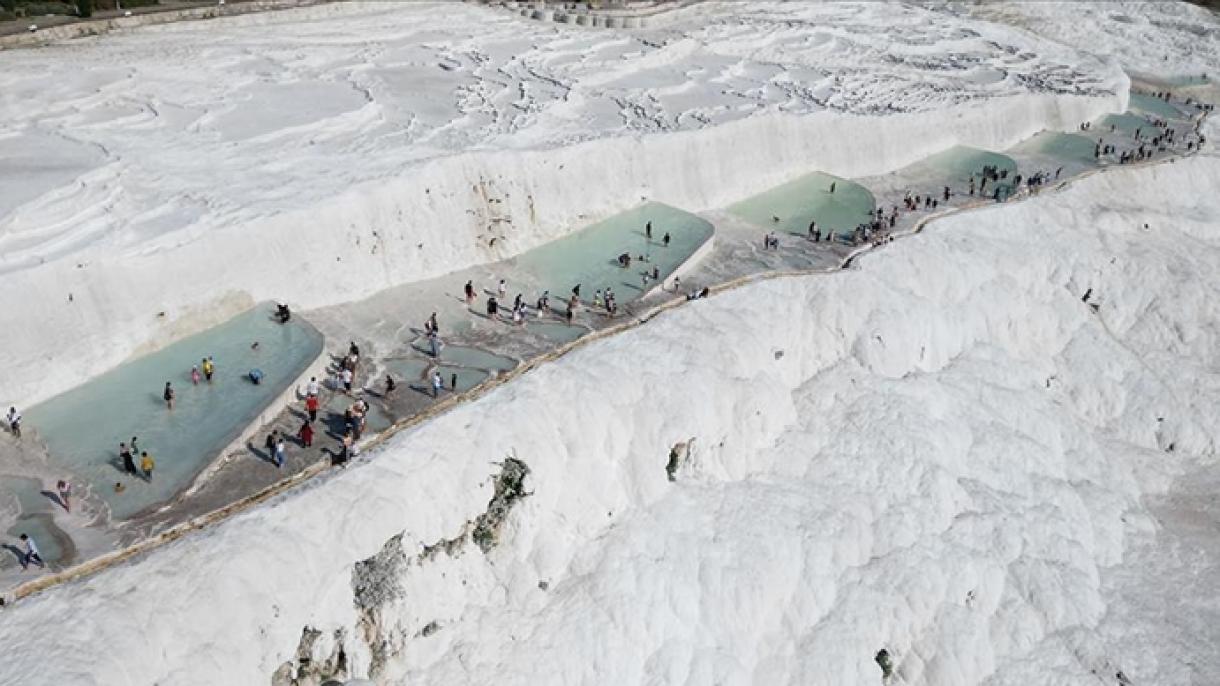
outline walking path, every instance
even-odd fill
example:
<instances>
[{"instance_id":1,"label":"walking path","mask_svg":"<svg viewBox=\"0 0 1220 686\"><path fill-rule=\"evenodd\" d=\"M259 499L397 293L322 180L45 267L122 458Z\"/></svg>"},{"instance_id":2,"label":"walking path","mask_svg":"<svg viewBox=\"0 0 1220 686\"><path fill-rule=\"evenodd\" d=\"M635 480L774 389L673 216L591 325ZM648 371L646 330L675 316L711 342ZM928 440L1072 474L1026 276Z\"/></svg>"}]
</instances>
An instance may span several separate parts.
<instances>
[{"instance_id":1,"label":"walking path","mask_svg":"<svg viewBox=\"0 0 1220 686\"><path fill-rule=\"evenodd\" d=\"M775 232L778 250L763 245L773 228L752 223L722 210L701 215L715 227L715 249L675 287L671 281L633 301L621 303L616 316L591 306L590 297L599 284L583 284L581 308L574 323L590 333L575 340L559 341L548 328L521 326L483 314L483 305L501 278L510 281L503 303L506 312L517 292L522 292L531 306L538 295L513 260L474 267L441 278L392 288L362 302L304 313L330 344L345 353L350 340L362 349L356 384L373 409L360 451L367 452L393 435L484 393L576 348L640 325L668 309L681 306L698 293L714 294L765 279L830 272L849 267L858 256L902 236L918 233L930 220L954 212L995 204L992 200L969 194L960 179L934 165L921 163L887 175L853 180L871 191L882 214L884 228L860 243L813 241L804 236ZM8 601L96 572L265 501L327 471L340 450L344 409L350 401L341 391L325 389L322 395L321 425L312 448L291 447L283 470L259 457L262 435L277 429L293 437L303 421L303 406L296 402L262 430L246 449L225 456L203 481L165 507L124 522L118 527L119 541L127 547L51 573L25 582L6 595ZM1084 135L1100 136L1118 149L1094 164L1069 150L1057 157L1044 146L1022 144L1008 152L1024 179L1010 202L1064 186L1072 180L1120 165L1112 160L1140 145L1131 135L1095 126ZM488 379L470 390L444 390L434 399L423 381L431 364L422 350L424 321L435 311L441 335L472 375L481 365ZM524 362L509 371L501 371L460 348L474 347ZM387 370L405 365L422 370L416 379L398 378L398 389L387 398L383 381ZM562 326L565 293L552 293L553 315L530 313L530 321ZM1176 144L1136 164L1170 163L1187 153L1182 135ZM479 288L477 303L468 308L461 289L470 280ZM1026 179L1043 171L1049 180L1037 188L1026 185ZM919 210L903 210L907 195L921 197ZM0 571L0 586L23 578ZM936 209L925 209L922 199L930 195L938 200ZM342 356L335 355L327 372L336 368ZM944 186L950 185L952 193L945 199ZM1194 117L1194 132L1203 114ZM888 221L897 208L892 228ZM445 350L440 363L448 363Z\"/></svg>"},{"instance_id":2,"label":"walking path","mask_svg":"<svg viewBox=\"0 0 1220 686\"><path fill-rule=\"evenodd\" d=\"M157 4L121 10L98 10L88 19L67 15L41 15L0 22L0 50L38 46L52 42L102 34L110 31L154 24L232 16L250 13L304 7L333 0L230 0L223 2L216 0L162 0ZM31 32L31 25L37 28Z\"/></svg>"}]
</instances>

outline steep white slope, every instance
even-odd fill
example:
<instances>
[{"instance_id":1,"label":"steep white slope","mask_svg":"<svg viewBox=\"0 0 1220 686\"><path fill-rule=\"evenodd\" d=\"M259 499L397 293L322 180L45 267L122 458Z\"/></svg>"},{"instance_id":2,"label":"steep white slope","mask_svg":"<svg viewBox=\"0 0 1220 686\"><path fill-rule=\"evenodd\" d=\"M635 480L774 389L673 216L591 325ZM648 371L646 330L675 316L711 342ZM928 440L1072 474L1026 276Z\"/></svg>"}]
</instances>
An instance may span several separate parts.
<instances>
[{"instance_id":1,"label":"steep white slope","mask_svg":"<svg viewBox=\"0 0 1220 686\"><path fill-rule=\"evenodd\" d=\"M1065 129L1126 104L1126 78L1115 65L1022 32L908 6L869 3L759 3L743 17L738 3L710 3L660 31L626 32L549 25L462 3L345 3L297 11L154 27L29 51L6 52L0 78L0 161L0 184L11 191L0 196L0 269L9 298L0 315L0 398L25 405L63 390L129 357L220 321L257 300L286 299L301 309L350 301L394 285L513 255L649 197L691 210L721 206L815 168L846 175L881 173L957 143L1002 148L1043 128Z\"/></svg>"},{"instance_id":2,"label":"steep white slope","mask_svg":"<svg viewBox=\"0 0 1220 686\"><path fill-rule=\"evenodd\" d=\"M341 642L350 673L393 683L692 683L840 684L879 682L876 650L889 649L905 684L1069 684L1120 671L1137 683L1194 684L1220 669L1218 609L1199 602L1171 617L1139 609L1165 578L1189 578L1214 595L1214 546L1187 557L1156 554L1172 521L1148 499L1173 501L1175 478L1215 469L1220 307L1220 206L1212 187L1220 161L1201 158L1148 169L1115 170L1025 203L954 216L835 275L768 281L691 304L633 331L589 346L395 439L365 462L123 567L24 601L4 613L0 680L75 683L263 683L295 654L305 627L322 631L312 656L324 662ZM423 546L451 539L488 506L495 464L509 454L529 464L528 496L510 514L498 545L486 556L470 543L424 555ZM360 573L382 578L354 604L353 564L381 552L380 560ZM695 451L670 483L664 469L672 445L694 438ZM1206 521L1216 512L1179 503L1177 516Z\"/></svg>"}]
</instances>

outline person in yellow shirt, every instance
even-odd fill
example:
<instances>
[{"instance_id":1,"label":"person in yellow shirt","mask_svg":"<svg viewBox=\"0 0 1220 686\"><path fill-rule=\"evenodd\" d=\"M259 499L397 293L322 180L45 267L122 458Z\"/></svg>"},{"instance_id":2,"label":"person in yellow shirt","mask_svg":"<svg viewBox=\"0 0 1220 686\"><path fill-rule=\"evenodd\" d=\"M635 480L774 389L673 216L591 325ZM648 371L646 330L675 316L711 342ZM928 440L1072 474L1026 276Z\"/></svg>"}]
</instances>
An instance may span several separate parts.
<instances>
[{"instance_id":1,"label":"person in yellow shirt","mask_svg":"<svg viewBox=\"0 0 1220 686\"><path fill-rule=\"evenodd\" d=\"M146 450L142 453L140 467L146 480L151 482L152 473L156 463Z\"/></svg>"}]
</instances>

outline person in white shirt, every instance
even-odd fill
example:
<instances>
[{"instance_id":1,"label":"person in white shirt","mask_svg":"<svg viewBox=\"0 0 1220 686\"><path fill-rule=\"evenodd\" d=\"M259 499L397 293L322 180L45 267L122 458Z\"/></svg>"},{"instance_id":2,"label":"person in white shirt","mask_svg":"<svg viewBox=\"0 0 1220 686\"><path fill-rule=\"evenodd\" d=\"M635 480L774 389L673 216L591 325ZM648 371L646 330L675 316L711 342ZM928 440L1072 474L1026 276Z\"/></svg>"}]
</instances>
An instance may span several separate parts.
<instances>
[{"instance_id":1,"label":"person in white shirt","mask_svg":"<svg viewBox=\"0 0 1220 686\"><path fill-rule=\"evenodd\" d=\"M33 539L23 533L19 537L25 547L22 562L23 570L28 568L30 563L35 563L41 568L45 567L45 563L41 557L37 546Z\"/></svg>"},{"instance_id":2,"label":"person in white shirt","mask_svg":"<svg viewBox=\"0 0 1220 686\"><path fill-rule=\"evenodd\" d=\"M307 396L318 396L319 392L319 384L316 377L312 377L308 383L307 388Z\"/></svg>"},{"instance_id":3,"label":"person in white shirt","mask_svg":"<svg viewBox=\"0 0 1220 686\"><path fill-rule=\"evenodd\" d=\"M15 437L20 438L21 434L20 424L21 420L21 414L17 411L15 407L10 407L10 410L6 417L10 430Z\"/></svg>"}]
</instances>

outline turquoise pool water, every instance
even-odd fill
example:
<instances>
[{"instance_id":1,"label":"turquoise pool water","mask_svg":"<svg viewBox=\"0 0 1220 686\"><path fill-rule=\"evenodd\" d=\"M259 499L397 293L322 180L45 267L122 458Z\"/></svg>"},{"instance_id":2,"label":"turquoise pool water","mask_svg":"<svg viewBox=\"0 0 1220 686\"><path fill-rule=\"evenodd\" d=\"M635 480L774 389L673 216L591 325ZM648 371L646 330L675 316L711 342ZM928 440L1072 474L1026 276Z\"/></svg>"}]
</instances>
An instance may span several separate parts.
<instances>
[{"instance_id":1,"label":"turquoise pool water","mask_svg":"<svg viewBox=\"0 0 1220 686\"><path fill-rule=\"evenodd\" d=\"M979 179L984 166L992 166L1001 171L1007 170L1010 177L1017 172L1017 164L1012 158L998 153L966 146L955 146L927 158L921 164L945 180L945 183L955 188L968 185L972 175Z\"/></svg>"},{"instance_id":2,"label":"turquoise pool water","mask_svg":"<svg viewBox=\"0 0 1220 686\"><path fill-rule=\"evenodd\" d=\"M425 374L431 364L429 360L416 358L385 359L385 365L389 373L393 375L398 383L403 384L422 383L426 381ZM347 402L337 411L342 412Z\"/></svg>"},{"instance_id":3,"label":"turquoise pool water","mask_svg":"<svg viewBox=\"0 0 1220 686\"><path fill-rule=\"evenodd\" d=\"M472 389L481 383L489 377L489 373L483 370L443 365L439 369L444 380L446 389L453 390L450 388L453 374L457 374L457 391L462 392Z\"/></svg>"},{"instance_id":4,"label":"turquoise pool water","mask_svg":"<svg viewBox=\"0 0 1220 686\"><path fill-rule=\"evenodd\" d=\"M58 569L58 563L65 562L65 548L64 543L68 536L54 524L50 514L31 514L20 516L15 524L7 530L4 543L7 549L0 551L0 568L19 567L21 562L17 552L24 549L18 537L23 533L31 537L35 542L45 563ZM12 546L16 551L7 546Z\"/></svg>"},{"instance_id":5,"label":"turquoise pool water","mask_svg":"<svg viewBox=\"0 0 1220 686\"><path fill-rule=\"evenodd\" d=\"M1134 111L1152 115L1165 119L1182 119L1188 117L1176 105L1165 102L1161 99L1146 95L1134 93L1130 95L1129 108Z\"/></svg>"},{"instance_id":6,"label":"turquoise pool water","mask_svg":"<svg viewBox=\"0 0 1220 686\"><path fill-rule=\"evenodd\" d=\"M819 172L814 172L728 207L730 212L763 229L807 236L810 222L816 220L823 233L828 229L841 233L852 232L860 223L868 221L875 206L874 197L865 187L851 181ZM830 193L831 183L835 184L835 191Z\"/></svg>"},{"instance_id":7,"label":"turquoise pool water","mask_svg":"<svg viewBox=\"0 0 1220 686\"><path fill-rule=\"evenodd\" d=\"M442 351L438 369L442 376L446 390L451 390L452 375L457 374L457 391L468 390L483 382L494 372L498 373L514 369L518 364L516 360L475 348L462 346L446 346ZM432 359L410 357L385 360L386 369L405 387L415 386L417 390L430 391L429 371L433 365Z\"/></svg>"},{"instance_id":8,"label":"turquoise pool water","mask_svg":"<svg viewBox=\"0 0 1220 686\"><path fill-rule=\"evenodd\" d=\"M476 348L460 346L446 346L441 352L440 358L442 363L449 363L459 366L497 372L510 371L518 365L517 361L508 357L492 353Z\"/></svg>"},{"instance_id":9,"label":"turquoise pool water","mask_svg":"<svg viewBox=\"0 0 1220 686\"><path fill-rule=\"evenodd\" d=\"M564 323L544 322L540 323L527 323L526 329L539 334L550 340L563 344L573 341L588 333L588 329L575 325L570 326Z\"/></svg>"},{"instance_id":10,"label":"turquoise pool water","mask_svg":"<svg viewBox=\"0 0 1220 686\"><path fill-rule=\"evenodd\" d=\"M1044 131L1025 141L1015 146L1014 150L1026 153L1039 154L1069 162L1083 162L1091 164L1095 162L1094 153L1096 138L1091 139L1083 135Z\"/></svg>"},{"instance_id":11,"label":"turquoise pool water","mask_svg":"<svg viewBox=\"0 0 1220 686\"><path fill-rule=\"evenodd\" d=\"M6 530L3 544L21 549L19 536L24 533L33 538L39 549L45 562L49 565L64 561L65 553L63 543L68 538L54 523L52 514L60 506L42 494L43 490L54 491L54 486L45 486L37 479L4 475L0 484L0 497L8 501L15 497L21 512L13 526ZM0 550L0 568L19 567L18 552L11 549Z\"/></svg>"},{"instance_id":12,"label":"turquoise pool water","mask_svg":"<svg viewBox=\"0 0 1220 686\"><path fill-rule=\"evenodd\" d=\"M1111 126L1115 126L1115 132L1122 133L1126 135L1134 135L1135 129L1141 129L1145 132L1151 132L1154 128L1150 122L1144 117L1129 113L1121 114L1108 114L1101 119L1093 130L1095 134L1103 137L1108 133Z\"/></svg>"},{"instance_id":13,"label":"turquoise pool water","mask_svg":"<svg viewBox=\"0 0 1220 686\"><path fill-rule=\"evenodd\" d=\"M274 306L266 303L213 328L125 364L29 410L25 423L47 443L52 464L93 484L116 518L123 518L168 500L181 490L273 400L304 372L322 351L322 335L297 317L284 326L273 320ZM151 482L123 473L118 455L119 442L128 442L137 435L140 450L149 452L157 462ZM206 356L213 357L216 370L212 383L191 384L190 369ZM167 410L161 395L166 381L171 381L178 392L174 410ZM255 366L266 374L260 385L252 384L245 374ZM122 494L114 491L116 481L126 485Z\"/></svg>"},{"instance_id":14,"label":"turquoise pool water","mask_svg":"<svg viewBox=\"0 0 1220 686\"><path fill-rule=\"evenodd\" d=\"M517 267L527 273L533 281L552 293L552 307L562 311L574 285L581 284L582 299L591 300L595 291L613 287L621 304L640 296L643 289L642 273L657 267L663 280L714 235L711 224L694 215L661 203L649 202L524 253L515 260ZM615 258L626 252L632 257L631 267L621 268ZM652 221L652 241L646 238L645 225ZM672 238L668 247L663 245L662 238L668 232ZM537 297L536 292L526 299L532 305ZM644 255L648 261L642 264L637 258Z\"/></svg>"}]
</instances>

